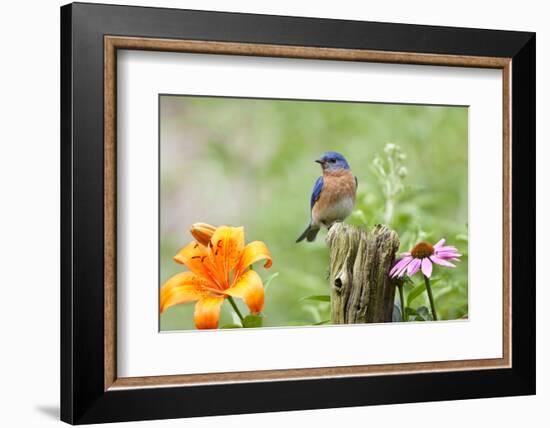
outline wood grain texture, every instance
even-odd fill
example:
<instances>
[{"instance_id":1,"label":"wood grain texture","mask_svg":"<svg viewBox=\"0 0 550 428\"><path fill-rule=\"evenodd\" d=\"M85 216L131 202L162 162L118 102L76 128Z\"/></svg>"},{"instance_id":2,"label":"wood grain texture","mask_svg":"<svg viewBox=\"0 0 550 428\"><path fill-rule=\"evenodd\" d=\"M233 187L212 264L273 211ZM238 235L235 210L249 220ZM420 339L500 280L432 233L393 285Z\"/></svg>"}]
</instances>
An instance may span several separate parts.
<instances>
[{"instance_id":1,"label":"wood grain texture","mask_svg":"<svg viewBox=\"0 0 550 428\"><path fill-rule=\"evenodd\" d=\"M511 297L512 291L512 175L513 171L512 166L512 142L511 138L512 98L511 86L512 84L512 71L511 60L502 69L503 91L503 169L503 215L502 219L503 239L503 304L502 326L503 330L503 359L508 363L507 367L512 367L512 301Z\"/></svg>"},{"instance_id":2,"label":"wood grain texture","mask_svg":"<svg viewBox=\"0 0 550 428\"><path fill-rule=\"evenodd\" d=\"M274 381L289 381L305 379L344 378L385 375L458 371L466 371L474 369L496 369L507 367L502 358L493 359L462 360L452 361L432 361L417 363L383 364L295 369L271 370L237 372L207 373L180 375L136 377L117 378L115 382L110 386L109 390L182 386L191 386ZM334 328L345 328L343 325Z\"/></svg>"},{"instance_id":3,"label":"wood grain texture","mask_svg":"<svg viewBox=\"0 0 550 428\"><path fill-rule=\"evenodd\" d=\"M331 320L333 324L346 324L391 322L395 295L395 286L388 275L395 258L395 254L399 247L399 239L396 233L383 225L376 225L370 232L354 226L336 222L330 229L327 235L326 241L330 251L329 271L331 296Z\"/></svg>"},{"instance_id":4,"label":"wood grain texture","mask_svg":"<svg viewBox=\"0 0 550 428\"><path fill-rule=\"evenodd\" d=\"M104 213L104 323L105 329L104 344L104 390L177 386L307 379L315 379L430 372L461 371L465 370L506 368L511 367L511 183L512 176L511 151L511 58L408 53L346 49L240 43L110 36L104 36L104 43ZM452 361L442 361L411 363L257 371L121 378L117 376L116 366L116 86L116 49L126 49L194 53L331 60L489 68L503 69L503 235L503 353L501 358ZM329 328L347 328L344 326L335 326Z\"/></svg>"},{"instance_id":5,"label":"wood grain texture","mask_svg":"<svg viewBox=\"0 0 550 428\"><path fill-rule=\"evenodd\" d=\"M132 37L106 36L105 41L118 49L132 49L177 52L253 56L327 60L390 63L404 64L437 65L484 68L502 68L510 61L506 58L496 57L484 57L457 55L423 54L419 53L379 51L356 49L345 49L262 44L206 41L161 39Z\"/></svg>"},{"instance_id":6,"label":"wood grain texture","mask_svg":"<svg viewBox=\"0 0 550 428\"><path fill-rule=\"evenodd\" d=\"M113 44L105 42L104 83L104 110L105 114L104 133L104 323L105 327L104 344L105 361L104 372L104 387L106 391L116 379L116 259L116 238L117 234L116 201L117 172L116 163L116 50Z\"/></svg>"}]
</instances>

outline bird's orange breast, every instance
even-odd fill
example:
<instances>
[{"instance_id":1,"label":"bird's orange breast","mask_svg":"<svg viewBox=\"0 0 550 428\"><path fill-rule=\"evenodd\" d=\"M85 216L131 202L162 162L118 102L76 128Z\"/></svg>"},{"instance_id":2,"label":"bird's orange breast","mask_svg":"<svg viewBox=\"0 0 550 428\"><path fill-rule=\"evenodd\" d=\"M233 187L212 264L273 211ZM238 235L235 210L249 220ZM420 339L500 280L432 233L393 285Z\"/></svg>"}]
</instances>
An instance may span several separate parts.
<instances>
[{"instance_id":1,"label":"bird's orange breast","mask_svg":"<svg viewBox=\"0 0 550 428\"><path fill-rule=\"evenodd\" d=\"M343 171L327 172L323 173L323 188L318 202L323 202L328 204L332 202L335 202L344 197L351 197L355 202L356 184L354 175L348 169Z\"/></svg>"},{"instance_id":2,"label":"bird's orange breast","mask_svg":"<svg viewBox=\"0 0 550 428\"><path fill-rule=\"evenodd\" d=\"M334 221L341 221L350 214L355 203L356 187L356 183L354 175L348 170L343 171L329 172L325 172L323 176L323 188L318 200L314 206L312 212L312 217L315 222L331 223Z\"/></svg>"}]
</instances>

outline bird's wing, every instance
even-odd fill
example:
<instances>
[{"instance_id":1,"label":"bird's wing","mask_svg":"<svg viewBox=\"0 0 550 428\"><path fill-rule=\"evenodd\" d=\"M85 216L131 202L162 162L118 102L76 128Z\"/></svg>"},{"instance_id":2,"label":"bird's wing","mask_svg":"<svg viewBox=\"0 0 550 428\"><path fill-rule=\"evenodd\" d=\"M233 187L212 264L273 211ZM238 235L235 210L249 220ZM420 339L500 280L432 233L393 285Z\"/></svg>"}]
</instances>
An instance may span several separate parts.
<instances>
[{"instance_id":1,"label":"bird's wing","mask_svg":"<svg viewBox=\"0 0 550 428\"><path fill-rule=\"evenodd\" d=\"M312 209L315 203L319 198L323 187L323 177L319 176L316 181L313 188L311 196L310 206Z\"/></svg>"}]
</instances>

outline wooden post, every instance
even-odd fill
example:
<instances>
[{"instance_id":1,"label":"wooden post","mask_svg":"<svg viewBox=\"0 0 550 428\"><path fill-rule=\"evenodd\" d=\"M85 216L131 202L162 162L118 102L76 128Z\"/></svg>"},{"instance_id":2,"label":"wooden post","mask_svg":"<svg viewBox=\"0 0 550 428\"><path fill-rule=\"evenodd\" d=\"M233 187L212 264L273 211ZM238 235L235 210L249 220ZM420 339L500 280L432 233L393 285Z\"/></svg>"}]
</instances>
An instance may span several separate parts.
<instances>
[{"instance_id":1,"label":"wooden post","mask_svg":"<svg viewBox=\"0 0 550 428\"><path fill-rule=\"evenodd\" d=\"M395 254L399 247L399 239L397 233L382 225L377 225L369 232L354 226L336 222L329 230L326 241L330 251L330 269L329 273L331 288L331 320L333 324L377 323L382 322L391 322L394 303L395 285L388 275L395 258Z\"/></svg>"}]
</instances>

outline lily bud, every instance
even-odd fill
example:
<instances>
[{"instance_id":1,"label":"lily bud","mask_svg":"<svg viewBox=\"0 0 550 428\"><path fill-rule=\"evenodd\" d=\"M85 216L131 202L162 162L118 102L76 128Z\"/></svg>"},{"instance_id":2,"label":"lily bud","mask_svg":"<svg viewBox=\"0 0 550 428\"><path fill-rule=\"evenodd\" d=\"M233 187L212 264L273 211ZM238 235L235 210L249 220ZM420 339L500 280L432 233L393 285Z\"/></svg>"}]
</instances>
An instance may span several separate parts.
<instances>
[{"instance_id":1,"label":"lily bud","mask_svg":"<svg viewBox=\"0 0 550 428\"><path fill-rule=\"evenodd\" d=\"M216 230L216 227L205 223L196 223L192 225L190 232L195 239L195 240L201 244L207 246L211 238Z\"/></svg>"}]
</instances>

